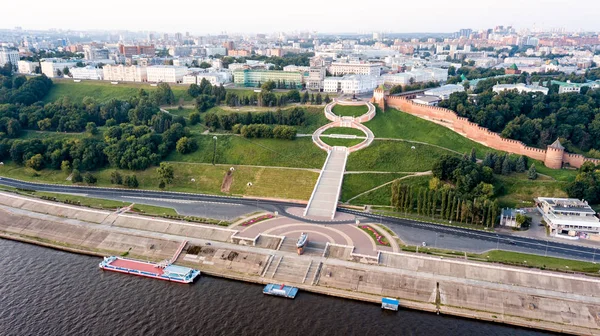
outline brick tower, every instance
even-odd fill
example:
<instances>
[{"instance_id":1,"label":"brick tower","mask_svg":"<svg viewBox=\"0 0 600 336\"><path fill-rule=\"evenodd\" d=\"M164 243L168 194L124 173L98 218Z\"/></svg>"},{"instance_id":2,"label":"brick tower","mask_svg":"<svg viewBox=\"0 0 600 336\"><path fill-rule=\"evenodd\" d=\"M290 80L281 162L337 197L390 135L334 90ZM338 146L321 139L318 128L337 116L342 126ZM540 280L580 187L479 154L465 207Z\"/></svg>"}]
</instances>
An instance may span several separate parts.
<instances>
[{"instance_id":1,"label":"brick tower","mask_svg":"<svg viewBox=\"0 0 600 336\"><path fill-rule=\"evenodd\" d=\"M384 111L385 109L385 90L382 84L381 86L380 86L374 90L373 95L371 102L378 105L380 109Z\"/></svg>"},{"instance_id":2,"label":"brick tower","mask_svg":"<svg viewBox=\"0 0 600 336\"><path fill-rule=\"evenodd\" d=\"M560 142L558 138L556 141L547 147L546 155L544 161L545 166L554 169L558 169L562 168L563 158L564 153L565 149Z\"/></svg>"}]
</instances>

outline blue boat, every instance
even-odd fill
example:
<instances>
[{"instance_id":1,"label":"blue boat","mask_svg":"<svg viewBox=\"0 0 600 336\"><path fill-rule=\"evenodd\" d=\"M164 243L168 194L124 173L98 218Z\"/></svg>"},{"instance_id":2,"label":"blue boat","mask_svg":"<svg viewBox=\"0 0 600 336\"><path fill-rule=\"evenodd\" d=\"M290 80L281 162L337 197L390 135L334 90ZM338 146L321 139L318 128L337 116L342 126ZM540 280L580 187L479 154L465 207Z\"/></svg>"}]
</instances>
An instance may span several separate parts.
<instances>
[{"instance_id":1,"label":"blue boat","mask_svg":"<svg viewBox=\"0 0 600 336\"><path fill-rule=\"evenodd\" d=\"M294 299L298 291L298 288L294 287L276 284L268 284L264 287L263 292L264 294L284 297L287 298Z\"/></svg>"},{"instance_id":2,"label":"blue boat","mask_svg":"<svg viewBox=\"0 0 600 336\"><path fill-rule=\"evenodd\" d=\"M399 300L391 298L382 298L382 309L397 311L399 306Z\"/></svg>"}]
</instances>

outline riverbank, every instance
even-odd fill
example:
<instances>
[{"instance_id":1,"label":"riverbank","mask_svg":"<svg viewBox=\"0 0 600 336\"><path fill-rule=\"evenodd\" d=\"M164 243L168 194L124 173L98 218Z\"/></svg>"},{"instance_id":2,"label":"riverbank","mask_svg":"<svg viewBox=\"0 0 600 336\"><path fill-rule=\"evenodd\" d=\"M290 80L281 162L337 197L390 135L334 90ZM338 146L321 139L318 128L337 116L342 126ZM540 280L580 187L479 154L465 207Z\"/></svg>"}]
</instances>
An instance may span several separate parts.
<instances>
[{"instance_id":1,"label":"riverbank","mask_svg":"<svg viewBox=\"0 0 600 336\"><path fill-rule=\"evenodd\" d=\"M363 263L349 260L341 248L330 248L322 253L308 253L302 256L260 237L254 246L232 244L237 231L233 230L196 224L79 208L2 193L0 200L0 236L12 239L95 256L128 254L132 258L157 261L168 259L175 251L182 240L188 240L190 245L201 246L199 254L183 253L175 263L199 269L205 274L252 283L285 283L310 292L368 302L379 303L383 296L400 298L401 307L514 325L557 332L584 335L600 334L597 312L600 312L600 280L588 277L500 266L405 253L383 253Z\"/></svg>"}]
</instances>

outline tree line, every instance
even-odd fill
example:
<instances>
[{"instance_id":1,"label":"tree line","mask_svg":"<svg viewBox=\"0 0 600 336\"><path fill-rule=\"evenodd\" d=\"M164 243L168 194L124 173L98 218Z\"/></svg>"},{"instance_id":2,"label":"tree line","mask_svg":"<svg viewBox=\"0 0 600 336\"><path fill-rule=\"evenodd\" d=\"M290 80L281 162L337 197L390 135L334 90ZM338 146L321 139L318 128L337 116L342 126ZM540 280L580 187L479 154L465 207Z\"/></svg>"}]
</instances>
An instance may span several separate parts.
<instances>
[{"instance_id":1,"label":"tree line","mask_svg":"<svg viewBox=\"0 0 600 336\"><path fill-rule=\"evenodd\" d=\"M293 126L280 125L272 126L264 124L251 124L247 125L237 124L232 127L233 134L239 134L246 138L270 138L292 140L296 139L296 130Z\"/></svg>"},{"instance_id":2,"label":"tree line","mask_svg":"<svg viewBox=\"0 0 600 336\"><path fill-rule=\"evenodd\" d=\"M213 112L210 112L205 115L204 122L207 127L211 130L221 129L224 130L231 130L234 125L239 124L243 125L258 124L277 125L300 126L305 124L307 118L305 109L297 107L294 107L290 109L264 112L233 113L227 114L217 114Z\"/></svg>"},{"instance_id":3,"label":"tree line","mask_svg":"<svg viewBox=\"0 0 600 336\"><path fill-rule=\"evenodd\" d=\"M490 228L496 225L499 212L499 207L496 201L492 201L484 198L476 198L470 199L461 197L459 193L449 189L433 190L422 187L418 188L410 185L404 185L399 181L395 181L392 185L391 205L397 211L408 213L416 214L420 216L444 220L459 222L467 224L479 225Z\"/></svg>"},{"instance_id":4,"label":"tree line","mask_svg":"<svg viewBox=\"0 0 600 336\"><path fill-rule=\"evenodd\" d=\"M550 92L547 96L537 92L527 93L519 93L515 91L506 91L499 94L489 91L483 92L475 98L469 97L466 92L453 93L449 99L441 102L439 106L448 108L478 124L500 134L504 137L521 141L530 146L544 148L558 138L569 151L578 153L590 151L592 149L600 150L600 90L587 90L585 94L575 93L568 93L558 94Z\"/></svg>"}]
</instances>

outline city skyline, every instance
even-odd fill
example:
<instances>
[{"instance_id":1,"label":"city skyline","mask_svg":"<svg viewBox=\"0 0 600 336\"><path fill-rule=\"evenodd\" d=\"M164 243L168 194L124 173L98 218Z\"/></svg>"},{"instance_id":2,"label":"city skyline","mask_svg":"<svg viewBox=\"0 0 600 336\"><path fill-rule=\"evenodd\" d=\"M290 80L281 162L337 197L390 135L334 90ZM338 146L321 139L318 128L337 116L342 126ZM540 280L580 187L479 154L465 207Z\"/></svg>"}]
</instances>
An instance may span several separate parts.
<instances>
[{"instance_id":1,"label":"city skyline","mask_svg":"<svg viewBox=\"0 0 600 336\"><path fill-rule=\"evenodd\" d=\"M525 2L510 0L500 3L488 3L472 0L461 1L460 5L435 0L425 3L399 3L383 1L365 10L358 10L357 6L346 6L339 2L321 2L309 0L295 6L283 5L279 2L270 0L250 4L235 0L224 10L219 3L195 3L185 0L172 7L139 7L134 4L108 0L103 6L87 8L74 0L62 0L55 2L51 8L46 8L40 0L34 0L25 22L21 16L5 16L0 24L0 29L10 29L17 27L34 30L58 29L69 30L116 30L173 32L188 31L193 34L242 33L271 33L281 31L316 31L324 33L342 33L380 31L402 33L434 33L451 32L463 28L481 29L498 25L511 25L520 28L552 29L560 27L570 31L596 31L600 29L593 15L600 10L600 2L584 1L586 10L578 12L576 16L565 14L566 0L544 0ZM7 12L19 12L18 4L13 2L5 5ZM99 11L98 15L87 15L92 10ZM102 14L105 9L108 13Z\"/></svg>"}]
</instances>

